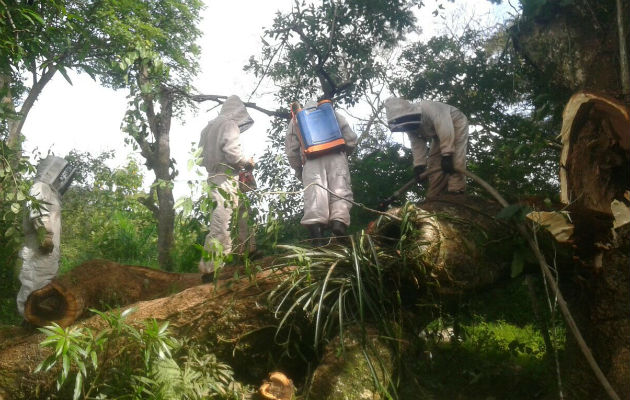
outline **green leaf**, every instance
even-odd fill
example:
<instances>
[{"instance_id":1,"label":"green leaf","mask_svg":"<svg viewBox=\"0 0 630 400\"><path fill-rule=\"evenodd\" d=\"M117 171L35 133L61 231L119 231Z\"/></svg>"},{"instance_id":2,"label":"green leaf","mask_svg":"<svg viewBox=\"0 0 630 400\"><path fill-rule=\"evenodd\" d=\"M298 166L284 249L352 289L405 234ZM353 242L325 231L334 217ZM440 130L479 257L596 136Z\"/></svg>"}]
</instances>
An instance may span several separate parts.
<instances>
[{"instance_id":1,"label":"green leaf","mask_svg":"<svg viewBox=\"0 0 630 400\"><path fill-rule=\"evenodd\" d=\"M70 367L70 362L69 358L67 354L63 354L62 357L62 366L61 383L63 383L68 376L69 375Z\"/></svg>"},{"instance_id":2,"label":"green leaf","mask_svg":"<svg viewBox=\"0 0 630 400\"><path fill-rule=\"evenodd\" d=\"M81 395L82 391L83 381L83 375L81 374L77 374L75 380L75 385L73 395L73 400L78 400Z\"/></svg>"},{"instance_id":3,"label":"green leaf","mask_svg":"<svg viewBox=\"0 0 630 400\"><path fill-rule=\"evenodd\" d=\"M5 237L9 237L16 234L16 230L15 227L11 226L5 231Z\"/></svg>"},{"instance_id":4,"label":"green leaf","mask_svg":"<svg viewBox=\"0 0 630 400\"><path fill-rule=\"evenodd\" d=\"M11 206L11 210L14 214L18 214L20 212L20 208L21 208L19 203L12 203Z\"/></svg>"},{"instance_id":5,"label":"green leaf","mask_svg":"<svg viewBox=\"0 0 630 400\"><path fill-rule=\"evenodd\" d=\"M59 71L66 80L70 85L74 85L73 84L70 78L67 73L66 69L63 67L59 66Z\"/></svg>"}]
</instances>

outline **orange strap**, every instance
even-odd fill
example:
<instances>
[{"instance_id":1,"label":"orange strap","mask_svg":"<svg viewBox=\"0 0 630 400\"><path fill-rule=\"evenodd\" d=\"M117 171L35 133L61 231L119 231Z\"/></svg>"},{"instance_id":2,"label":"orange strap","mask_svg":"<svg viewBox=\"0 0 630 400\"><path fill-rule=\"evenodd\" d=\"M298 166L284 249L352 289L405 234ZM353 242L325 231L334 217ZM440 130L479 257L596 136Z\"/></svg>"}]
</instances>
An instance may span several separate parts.
<instances>
[{"instance_id":1,"label":"orange strap","mask_svg":"<svg viewBox=\"0 0 630 400\"><path fill-rule=\"evenodd\" d=\"M336 148L342 146L346 144L345 140L342 138L326 143L312 146L305 150L304 153L308 155L313 155L319 152L320 152Z\"/></svg>"}]
</instances>

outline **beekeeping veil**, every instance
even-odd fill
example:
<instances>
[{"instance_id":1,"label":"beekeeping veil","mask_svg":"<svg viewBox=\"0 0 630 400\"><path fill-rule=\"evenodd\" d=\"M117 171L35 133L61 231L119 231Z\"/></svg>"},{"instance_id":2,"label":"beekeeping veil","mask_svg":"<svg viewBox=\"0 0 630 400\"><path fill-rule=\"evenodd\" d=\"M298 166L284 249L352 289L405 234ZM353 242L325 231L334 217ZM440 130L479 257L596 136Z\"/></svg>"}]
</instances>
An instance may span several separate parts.
<instances>
[{"instance_id":1,"label":"beekeeping veil","mask_svg":"<svg viewBox=\"0 0 630 400\"><path fill-rule=\"evenodd\" d=\"M62 196L68 188L73 180L76 169L64 159L60 157L49 155L38 164L35 180L48 184L56 190Z\"/></svg>"}]
</instances>

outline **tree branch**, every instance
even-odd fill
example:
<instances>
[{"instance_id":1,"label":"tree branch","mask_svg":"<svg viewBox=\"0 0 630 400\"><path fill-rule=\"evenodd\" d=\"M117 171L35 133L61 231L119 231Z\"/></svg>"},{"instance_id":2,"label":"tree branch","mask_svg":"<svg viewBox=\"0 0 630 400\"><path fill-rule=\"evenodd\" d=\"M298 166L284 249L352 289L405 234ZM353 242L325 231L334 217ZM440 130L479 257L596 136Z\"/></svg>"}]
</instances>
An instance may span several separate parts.
<instances>
[{"instance_id":1,"label":"tree branch","mask_svg":"<svg viewBox=\"0 0 630 400\"><path fill-rule=\"evenodd\" d=\"M271 117L276 117L284 119L290 119L291 117L290 112L279 109L274 111L263 108L252 102L244 102L244 105L248 108L254 109ZM197 102L212 101L223 104L225 99L229 96L221 95L201 94L199 95L187 95L190 99Z\"/></svg>"},{"instance_id":2,"label":"tree branch","mask_svg":"<svg viewBox=\"0 0 630 400\"><path fill-rule=\"evenodd\" d=\"M142 204L149 209L156 219L158 218L159 213L159 209L153 200L155 192L155 187L152 185L149 193L147 197L142 196L138 197L138 201Z\"/></svg>"}]
</instances>

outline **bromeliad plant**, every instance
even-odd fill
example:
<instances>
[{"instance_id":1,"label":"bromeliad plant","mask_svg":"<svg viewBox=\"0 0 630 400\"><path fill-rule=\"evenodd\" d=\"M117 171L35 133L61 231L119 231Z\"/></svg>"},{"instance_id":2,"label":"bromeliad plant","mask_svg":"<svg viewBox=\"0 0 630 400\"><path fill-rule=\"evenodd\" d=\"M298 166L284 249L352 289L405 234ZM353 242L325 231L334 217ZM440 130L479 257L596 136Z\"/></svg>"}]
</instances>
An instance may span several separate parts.
<instances>
[{"instance_id":1,"label":"bromeliad plant","mask_svg":"<svg viewBox=\"0 0 630 400\"><path fill-rule=\"evenodd\" d=\"M246 390L234 381L232 370L228 365L221 363L206 349L190 341L177 339L169 332L168 323L159 324L156 320L145 321L143 328L137 328L124 321L132 309L121 312L104 313L94 310L108 326L97 333L88 328L74 327L63 328L57 325L39 329L47 336L40 345L53 351L37 368L35 372L52 370L57 365L60 369L57 381L57 390L61 396L70 396L66 384L74 375L73 400L93 398L144 399L210 399L235 400L244 398Z\"/></svg>"},{"instance_id":2,"label":"bromeliad plant","mask_svg":"<svg viewBox=\"0 0 630 400\"><path fill-rule=\"evenodd\" d=\"M280 246L291 253L283 257L272 268L288 271L288 278L271 292L267 298L280 322L277 329L276 338L288 349L290 343L301 342L292 336L308 336L302 329L304 319L313 326L313 346L316 351L328 339L338 334L343 341L344 331L351 326L359 326L363 331L367 323L377 325L387 337L394 338L399 336L401 304L400 282L403 275L410 272L396 244L400 241L410 240L413 234L407 222L402 239L384 246L385 242L363 231L348 237L349 246L337 245L318 248L306 248L295 246Z\"/></svg>"}]
</instances>

